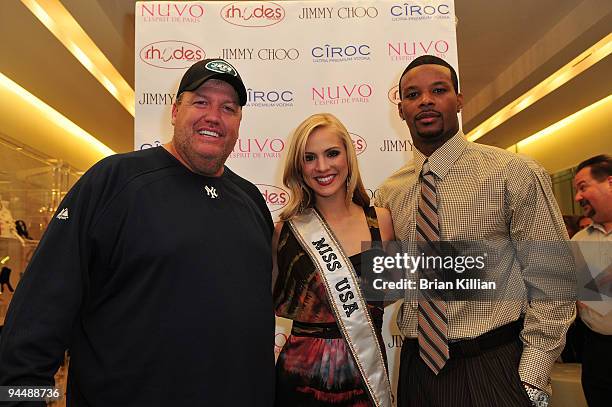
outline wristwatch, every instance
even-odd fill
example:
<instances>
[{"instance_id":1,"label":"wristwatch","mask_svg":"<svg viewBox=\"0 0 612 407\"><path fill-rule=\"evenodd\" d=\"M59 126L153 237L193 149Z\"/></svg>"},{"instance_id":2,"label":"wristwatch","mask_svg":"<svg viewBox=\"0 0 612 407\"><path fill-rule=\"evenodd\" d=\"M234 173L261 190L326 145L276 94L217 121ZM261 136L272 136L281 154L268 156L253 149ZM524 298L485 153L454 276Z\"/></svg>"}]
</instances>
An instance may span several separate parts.
<instances>
[{"instance_id":1,"label":"wristwatch","mask_svg":"<svg viewBox=\"0 0 612 407\"><path fill-rule=\"evenodd\" d=\"M536 407L548 407L550 399L550 396L545 392L539 389L526 384L523 385L533 406Z\"/></svg>"}]
</instances>

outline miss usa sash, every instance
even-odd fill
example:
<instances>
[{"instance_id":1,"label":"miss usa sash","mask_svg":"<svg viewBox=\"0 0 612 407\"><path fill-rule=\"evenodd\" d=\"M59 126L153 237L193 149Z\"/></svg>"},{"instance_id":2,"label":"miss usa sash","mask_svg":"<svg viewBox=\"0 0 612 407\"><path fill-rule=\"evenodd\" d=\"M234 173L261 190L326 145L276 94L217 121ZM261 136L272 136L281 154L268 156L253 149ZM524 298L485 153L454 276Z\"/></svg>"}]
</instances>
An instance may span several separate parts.
<instances>
[{"instance_id":1,"label":"miss usa sash","mask_svg":"<svg viewBox=\"0 0 612 407\"><path fill-rule=\"evenodd\" d=\"M290 220L289 224L297 239L308 254L323 280L330 304L336 317L338 325L356 363L370 396L376 407L391 407L391 390L381 351L370 316L360 290L354 269L329 227L314 209L310 208L299 215Z\"/></svg>"}]
</instances>

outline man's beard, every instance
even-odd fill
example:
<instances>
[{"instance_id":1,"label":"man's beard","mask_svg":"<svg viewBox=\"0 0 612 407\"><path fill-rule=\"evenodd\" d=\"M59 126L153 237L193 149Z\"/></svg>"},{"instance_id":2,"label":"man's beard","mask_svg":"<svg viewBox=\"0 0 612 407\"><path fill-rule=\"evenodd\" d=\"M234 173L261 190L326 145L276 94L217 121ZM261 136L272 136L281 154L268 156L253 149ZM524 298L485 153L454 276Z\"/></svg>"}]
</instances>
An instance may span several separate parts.
<instances>
[{"instance_id":1,"label":"man's beard","mask_svg":"<svg viewBox=\"0 0 612 407\"><path fill-rule=\"evenodd\" d=\"M189 165L192 171L198 174L206 176L214 176L218 175L219 170L224 166L225 162L231 151L224 151L220 154L216 155L205 155L197 153L189 144L191 140L184 138L177 143L176 148L183 158Z\"/></svg>"}]
</instances>

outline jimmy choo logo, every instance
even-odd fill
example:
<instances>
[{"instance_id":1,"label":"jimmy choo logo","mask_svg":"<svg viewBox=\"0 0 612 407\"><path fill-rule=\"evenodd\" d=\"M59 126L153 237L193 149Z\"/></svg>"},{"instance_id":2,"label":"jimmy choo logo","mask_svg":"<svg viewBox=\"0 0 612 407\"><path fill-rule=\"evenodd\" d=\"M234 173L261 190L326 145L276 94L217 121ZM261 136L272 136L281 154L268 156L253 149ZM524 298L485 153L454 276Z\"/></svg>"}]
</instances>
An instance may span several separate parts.
<instances>
[{"instance_id":1,"label":"jimmy choo logo","mask_svg":"<svg viewBox=\"0 0 612 407\"><path fill-rule=\"evenodd\" d=\"M412 143L408 140L386 139L382 139L382 146L378 149L382 152L399 152L412 151L413 147Z\"/></svg>"}]
</instances>

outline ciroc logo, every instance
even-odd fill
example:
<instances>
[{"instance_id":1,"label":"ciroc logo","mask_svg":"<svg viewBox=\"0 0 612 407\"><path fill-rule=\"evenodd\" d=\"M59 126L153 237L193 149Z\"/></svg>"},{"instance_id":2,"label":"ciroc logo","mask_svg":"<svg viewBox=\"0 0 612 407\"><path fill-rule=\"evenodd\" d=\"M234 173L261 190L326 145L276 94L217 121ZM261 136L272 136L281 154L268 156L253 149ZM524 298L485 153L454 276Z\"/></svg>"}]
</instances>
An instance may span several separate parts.
<instances>
[{"instance_id":1,"label":"ciroc logo","mask_svg":"<svg viewBox=\"0 0 612 407\"><path fill-rule=\"evenodd\" d=\"M356 156L361 154L365 151L367 147L367 143L365 139L359 135L354 133L349 132L352 142L356 152Z\"/></svg>"},{"instance_id":2,"label":"ciroc logo","mask_svg":"<svg viewBox=\"0 0 612 407\"><path fill-rule=\"evenodd\" d=\"M167 40L153 43L144 46L140 51L139 56L142 61L152 66L165 69L182 69L190 67L194 63L205 58L206 54L204 50L198 46L194 44L182 41Z\"/></svg>"},{"instance_id":3,"label":"ciroc logo","mask_svg":"<svg viewBox=\"0 0 612 407\"><path fill-rule=\"evenodd\" d=\"M397 85L390 89L388 93L388 97L389 101L395 105L396 105L401 101L399 91L399 85Z\"/></svg>"},{"instance_id":4,"label":"ciroc logo","mask_svg":"<svg viewBox=\"0 0 612 407\"><path fill-rule=\"evenodd\" d=\"M199 4L181 3L183 4L169 3L146 3L142 2L140 6L140 15L145 22L161 22L184 23L198 23L200 18L205 14L205 10L203 6Z\"/></svg>"},{"instance_id":5,"label":"ciroc logo","mask_svg":"<svg viewBox=\"0 0 612 407\"><path fill-rule=\"evenodd\" d=\"M285 15L285 10L278 4L271 2L237 2L224 6L221 11L221 17L227 22L234 25L245 27L267 27L278 23L284 19Z\"/></svg>"},{"instance_id":6,"label":"ciroc logo","mask_svg":"<svg viewBox=\"0 0 612 407\"><path fill-rule=\"evenodd\" d=\"M285 140L278 138L239 138L236 143L230 157L236 159L276 159L281 158L281 154L285 148Z\"/></svg>"},{"instance_id":7,"label":"ciroc logo","mask_svg":"<svg viewBox=\"0 0 612 407\"><path fill-rule=\"evenodd\" d=\"M273 107L293 107L294 96L293 91L280 89L266 90L256 90L249 88L247 90L247 106L252 107L266 108Z\"/></svg>"},{"instance_id":8,"label":"ciroc logo","mask_svg":"<svg viewBox=\"0 0 612 407\"><path fill-rule=\"evenodd\" d=\"M413 21L418 21L436 19L446 19L450 20L452 18L450 5L445 3L431 4L425 5L408 2L391 6L390 13L393 21L404 21L408 20Z\"/></svg>"},{"instance_id":9,"label":"ciroc logo","mask_svg":"<svg viewBox=\"0 0 612 407\"><path fill-rule=\"evenodd\" d=\"M324 45L316 46L312 48L311 53L314 62L338 62L357 61L370 60L371 49L369 45L365 44L333 45L326 44Z\"/></svg>"},{"instance_id":10,"label":"ciroc logo","mask_svg":"<svg viewBox=\"0 0 612 407\"><path fill-rule=\"evenodd\" d=\"M440 39L439 40L419 41L414 41L408 42L404 41L400 42L388 42L388 55L392 61L410 61L417 58L418 56L428 54L444 58L451 47L446 40Z\"/></svg>"},{"instance_id":11,"label":"ciroc logo","mask_svg":"<svg viewBox=\"0 0 612 407\"><path fill-rule=\"evenodd\" d=\"M368 103L370 97L373 93L373 88L371 84L367 83L349 83L340 85L313 87L311 88L312 96L312 100L315 105L330 105L356 103Z\"/></svg>"},{"instance_id":12,"label":"ciroc logo","mask_svg":"<svg viewBox=\"0 0 612 407\"><path fill-rule=\"evenodd\" d=\"M254 184L257 186L265 200L267 205L270 212L274 212L283 209L287 204L289 200L289 193L282 188L276 186L265 184Z\"/></svg>"}]
</instances>

